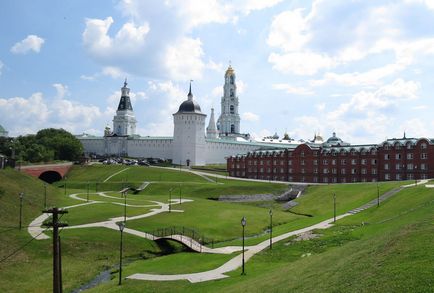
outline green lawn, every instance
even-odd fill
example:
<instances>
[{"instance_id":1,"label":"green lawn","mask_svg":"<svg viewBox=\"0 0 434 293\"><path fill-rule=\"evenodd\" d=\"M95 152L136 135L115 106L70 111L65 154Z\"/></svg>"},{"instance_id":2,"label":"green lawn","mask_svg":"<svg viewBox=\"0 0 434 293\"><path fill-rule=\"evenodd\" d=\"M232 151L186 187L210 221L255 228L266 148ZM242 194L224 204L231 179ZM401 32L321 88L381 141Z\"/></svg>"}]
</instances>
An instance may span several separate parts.
<instances>
[{"instance_id":1,"label":"green lawn","mask_svg":"<svg viewBox=\"0 0 434 293\"><path fill-rule=\"evenodd\" d=\"M275 244L272 250L266 250L253 257L246 265L247 276L240 276L240 269L230 273L231 278L194 284L185 281L157 282L127 280L121 288L115 286L113 282L97 287L89 292L118 292L122 290L128 292L211 292L432 292L434 287L434 266L432 261L434 257L434 244L432 240L434 233L434 190L421 187L405 189L384 203L378 208L374 207L356 215L343 219L332 229L314 231L322 236L313 240L296 242L292 238Z\"/></svg>"}]
</instances>

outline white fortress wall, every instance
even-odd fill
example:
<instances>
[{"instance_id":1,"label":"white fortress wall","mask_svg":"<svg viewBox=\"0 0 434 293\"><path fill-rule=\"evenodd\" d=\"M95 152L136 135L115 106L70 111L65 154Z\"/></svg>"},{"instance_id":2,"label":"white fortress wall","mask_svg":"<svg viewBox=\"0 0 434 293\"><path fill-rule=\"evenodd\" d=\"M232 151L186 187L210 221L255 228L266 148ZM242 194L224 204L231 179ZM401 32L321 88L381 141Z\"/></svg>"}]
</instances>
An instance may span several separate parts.
<instances>
[{"instance_id":1,"label":"white fortress wall","mask_svg":"<svg viewBox=\"0 0 434 293\"><path fill-rule=\"evenodd\" d=\"M248 143L233 142L221 140L206 140L206 164L226 163L225 157L232 156L230 155L244 154L250 151L258 150L260 146L256 144Z\"/></svg>"},{"instance_id":2,"label":"white fortress wall","mask_svg":"<svg viewBox=\"0 0 434 293\"><path fill-rule=\"evenodd\" d=\"M173 139L168 137L140 137L142 138L127 139L128 156L133 157L153 158L157 158L172 159Z\"/></svg>"}]
</instances>

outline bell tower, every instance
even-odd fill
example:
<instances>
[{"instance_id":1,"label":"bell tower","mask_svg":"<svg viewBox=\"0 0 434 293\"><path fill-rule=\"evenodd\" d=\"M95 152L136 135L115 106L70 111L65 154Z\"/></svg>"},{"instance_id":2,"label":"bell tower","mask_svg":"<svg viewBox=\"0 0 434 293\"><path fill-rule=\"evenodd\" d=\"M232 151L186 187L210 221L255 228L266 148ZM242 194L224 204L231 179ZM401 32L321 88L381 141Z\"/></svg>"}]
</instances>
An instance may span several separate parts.
<instances>
[{"instance_id":1,"label":"bell tower","mask_svg":"<svg viewBox=\"0 0 434 293\"><path fill-rule=\"evenodd\" d=\"M226 69L223 96L221 99L221 114L218 120L217 127L220 134L220 137L224 138L226 136L236 136L236 134L240 134L240 117L238 112L239 104L239 100L237 95L236 76L233 69L230 64L227 70Z\"/></svg>"},{"instance_id":2,"label":"bell tower","mask_svg":"<svg viewBox=\"0 0 434 293\"><path fill-rule=\"evenodd\" d=\"M113 122L113 134L119 136L130 136L135 134L136 126L136 121L135 117L131 103L129 94L130 90L127 86L127 80L125 79L124 85L121 89L121 96L118 108L114 117Z\"/></svg>"}]
</instances>

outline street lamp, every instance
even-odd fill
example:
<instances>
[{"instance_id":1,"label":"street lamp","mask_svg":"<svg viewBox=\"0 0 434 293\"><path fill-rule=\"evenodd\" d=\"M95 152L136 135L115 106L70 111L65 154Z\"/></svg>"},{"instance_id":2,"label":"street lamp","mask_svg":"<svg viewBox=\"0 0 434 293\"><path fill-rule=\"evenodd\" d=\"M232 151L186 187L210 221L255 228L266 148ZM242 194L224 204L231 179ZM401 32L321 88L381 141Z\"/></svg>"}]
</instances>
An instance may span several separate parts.
<instances>
[{"instance_id":1,"label":"street lamp","mask_svg":"<svg viewBox=\"0 0 434 293\"><path fill-rule=\"evenodd\" d=\"M180 206L182 203L181 193L182 194L181 188L181 184L179 184L179 200Z\"/></svg>"},{"instance_id":2,"label":"street lamp","mask_svg":"<svg viewBox=\"0 0 434 293\"><path fill-rule=\"evenodd\" d=\"M169 214L171 211L171 202L172 190L174 188L172 188L170 189L169 190Z\"/></svg>"},{"instance_id":3,"label":"street lamp","mask_svg":"<svg viewBox=\"0 0 434 293\"><path fill-rule=\"evenodd\" d=\"M272 227L273 229L272 224L272 217L273 213L271 208L269 211L270 219L270 240L269 238L270 242L270 249L272 249Z\"/></svg>"},{"instance_id":4,"label":"street lamp","mask_svg":"<svg viewBox=\"0 0 434 293\"><path fill-rule=\"evenodd\" d=\"M64 181L64 195L66 195L66 182L67 178L65 175L64 179L65 183Z\"/></svg>"},{"instance_id":5,"label":"street lamp","mask_svg":"<svg viewBox=\"0 0 434 293\"><path fill-rule=\"evenodd\" d=\"M414 168L414 172L415 182L415 186L417 186L417 178L416 173L417 169L417 165L415 165Z\"/></svg>"},{"instance_id":6,"label":"street lamp","mask_svg":"<svg viewBox=\"0 0 434 293\"><path fill-rule=\"evenodd\" d=\"M379 184L377 180L377 207L381 206L380 205L380 197L379 188Z\"/></svg>"},{"instance_id":7,"label":"street lamp","mask_svg":"<svg viewBox=\"0 0 434 293\"><path fill-rule=\"evenodd\" d=\"M123 243L123 231L125 227L125 223L123 222L122 222L118 223L118 224L120 232L120 257L119 274L119 280L118 285L121 285L122 279L122 261Z\"/></svg>"},{"instance_id":8,"label":"street lamp","mask_svg":"<svg viewBox=\"0 0 434 293\"><path fill-rule=\"evenodd\" d=\"M334 204L334 224L336 221L336 195L334 192L333 196Z\"/></svg>"},{"instance_id":9,"label":"street lamp","mask_svg":"<svg viewBox=\"0 0 434 293\"><path fill-rule=\"evenodd\" d=\"M44 207L46 210L47 204L47 183L44 183Z\"/></svg>"},{"instance_id":10,"label":"street lamp","mask_svg":"<svg viewBox=\"0 0 434 293\"><path fill-rule=\"evenodd\" d=\"M245 275L245 255L244 257L245 251L245 231L246 219L243 215L242 221L241 219L242 231L242 275Z\"/></svg>"},{"instance_id":11,"label":"street lamp","mask_svg":"<svg viewBox=\"0 0 434 293\"><path fill-rule=\"evenodd\" d=\"M22 211L23 201L24 193L22 192L19 193L20 203L20 208L19 223L19 228L21 231L22 225Z\"/></svg>"},{"instance_id":12,"label":"street lamp","mask_svg":"<svg viewBox=\"0 0 434 293\"><path fill-rule=\"evenodd\" d=\"M127 202L126 198L127 194L127 191L123 191L124 201L124 226L126 223L126 210Z\"/></svg>"},{"instance_id":13,"label":"street lamp","mask_svg":"<svg viewBox=\"0 0 434 293\"><path fill-rule=\"evenodd\" d=\"M89 200L89 182L87 182L87 203Z\"/></svg>"}]
</instances>

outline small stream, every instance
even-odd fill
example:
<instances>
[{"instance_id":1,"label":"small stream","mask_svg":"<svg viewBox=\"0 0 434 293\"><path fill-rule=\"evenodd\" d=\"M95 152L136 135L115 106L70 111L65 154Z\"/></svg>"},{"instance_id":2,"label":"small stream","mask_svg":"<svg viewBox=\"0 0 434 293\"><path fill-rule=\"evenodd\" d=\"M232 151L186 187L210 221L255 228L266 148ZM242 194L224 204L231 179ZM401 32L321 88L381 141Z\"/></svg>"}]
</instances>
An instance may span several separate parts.
<instances>
[{"instance_id":1,"label":"small stream","mask_svg":"<svg viewBox=\"0 0 434 293\"><path fill-rule=\"evenodd\" d=\"M82 285L78 288L71 291L73 293L78 293L83 291L94 287L100 284L110 281L112 276L111 272L116 269L118 269L118 265L117 265L110 268L99 273L95 278L91 280L87 283Z\"/></svg>"}]
</instances>

